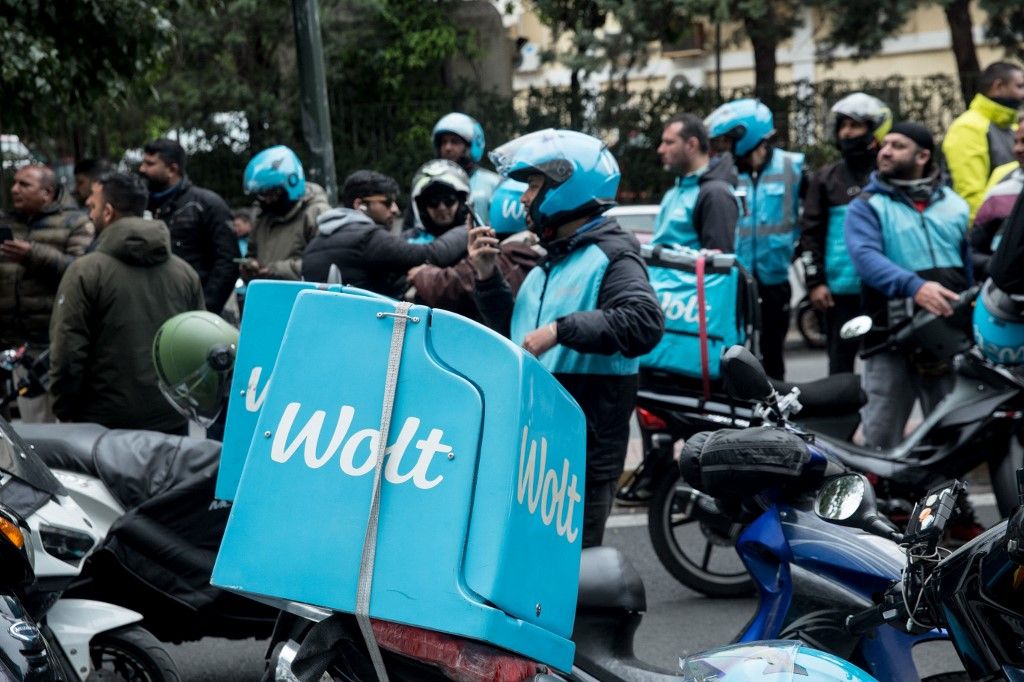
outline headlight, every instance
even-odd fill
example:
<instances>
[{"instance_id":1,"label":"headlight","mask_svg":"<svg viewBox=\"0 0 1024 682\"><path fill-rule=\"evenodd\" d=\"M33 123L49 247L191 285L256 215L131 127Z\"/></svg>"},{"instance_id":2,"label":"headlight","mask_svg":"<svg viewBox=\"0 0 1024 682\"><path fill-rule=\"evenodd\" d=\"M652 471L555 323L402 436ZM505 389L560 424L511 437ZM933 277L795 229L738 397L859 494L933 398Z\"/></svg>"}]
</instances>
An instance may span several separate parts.
<instances>
[{"instance_id":1,"label":"headlight","mask_svg":"<svg viewBox=\"0 0 1024 682\"><path fill-rule=\"evenodd\" d=\"M93 548L93 538L87 534L72 530L45 525L39 526L39 532L44 550L51 555L77 567Z\"/></svg>"}]
</instances>

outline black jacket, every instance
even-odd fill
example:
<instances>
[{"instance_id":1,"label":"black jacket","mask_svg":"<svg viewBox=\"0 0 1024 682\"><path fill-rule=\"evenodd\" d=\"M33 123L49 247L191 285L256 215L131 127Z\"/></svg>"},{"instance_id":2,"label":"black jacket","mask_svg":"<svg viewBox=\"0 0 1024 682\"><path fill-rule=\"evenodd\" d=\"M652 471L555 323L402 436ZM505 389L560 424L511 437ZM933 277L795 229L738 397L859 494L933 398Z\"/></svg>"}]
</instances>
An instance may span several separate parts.
<instances>
[{"instance_id":1,"label":"black jacket","mask_svg":"<svg viewBox=\"0 0 1024 682\"><path fill-rule=\"evenodd\" d=\"M801 219L800 249L805 266L806 286L808 290L826 282L825 258L830 207L848 205L867 184L872 167L861 172L851 169L845 161L839 160L822 168L813 175L807 186Z\"/></svg>"},{"instance_id":2,"label":"black jacket","mask_svg":"<svg viewBox=\"0 0 1024 682\"><path fill-rule=\"evenodd\" d=\"M738 174L730 154L725 153L714 157L709 164L709 168L700 178L698 182L700 188L694 209L693 223L702 248L720 250L725 253L733 253L735 248L735 234L739 213L735 190L738 184Z\"/></svg>"},{"instance_id":3,"label":"black jacket","mask_svg":"<svg viewBox=\"0 0 1024 682\"><path fill-rule=\"evenodd\" d=\"M604 225L577 236L549 244L547 257L537 267L562 259L575 250L596 243L610 260L599 289L597 310L577 312L560 318L557 323L558 343L583 353L610 354L619 352L628 357L636 357L651 351L661 339L664 329L664 317L648 278L635 238L625 233L614 220L608 220ZM634 408L638 383L637 375L607 375L557 374L556 378L582 407L587 423L587 483L613 480L622 473L629 436L629 422ZM505 336L509 335L514 302L508 285L497 269L489 280L478 281L475 293L477 304L488 326Z\"/></svg>"},{"instance_id":4,"label":"black jacket","mask_svg":"<svg viewBox=\"0 0 1024 682\"><path fill-rule=\"evenodd\" d=\"M150 209L155 219L162 220L170 229L172 253L190 264L200 276L207 308L210 312L219 313L233 290L238 277L238 264L233 260L240 257L238 242L233 230L231 212L223 199L213 192L193 185L186 176L176 187L169 197L156 204L151 200Z\"/></svg>"},{"instance_id":5,"label":"black jacket","mask_svg":"<svg viewBox=\"0 0 1024 682\"><path fill-rule=\"evenodd\" d=\"M306 248L302 261L302 278L307 281L326 282L332 263L340 269L343 284L398 298L403 294L406 288L404 276L410 268L426 263L446 267L454 264L466 255L467 233L463 226L451 229L430 244L413 244L387 230L360 211L349 208L336 208L322 214L318 219L318 233Z\"/></svg>"},{"instance_id":6,"label":"black jacket","mask_svg":"<svg viewBox=\"0 0 1024 682\"><path fill-rule=\"evenodd\" d=\"M1019 295L1024 294L1024 268L1020 267L1024 259L1024 193L1020 193L1003 227L1003 237L988 264L988 273L996 286L1008 294Z\"/></svg>"}]
</instances>

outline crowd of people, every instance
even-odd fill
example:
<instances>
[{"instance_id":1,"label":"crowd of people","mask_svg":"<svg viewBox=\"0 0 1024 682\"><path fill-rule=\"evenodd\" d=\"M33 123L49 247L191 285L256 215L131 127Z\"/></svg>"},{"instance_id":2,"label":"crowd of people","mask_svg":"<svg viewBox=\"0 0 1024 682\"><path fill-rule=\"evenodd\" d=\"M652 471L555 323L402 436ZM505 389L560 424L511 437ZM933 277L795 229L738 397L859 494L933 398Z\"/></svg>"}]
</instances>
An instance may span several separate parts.
<instances>
[{"instance_id":1,"label":"crowd of people","mask_svg":"<svg viewBox=\"0 0 1024 682\"><path fill-rule=\"evenodd\" d=\"M0 214L0 343L50 351L50 395L18 402L23 420L93 421L110 426L186 433L188 423L161 396L150 347L162 323L187 310L206 310L234 320L244 306L245 284L256 279L333 281L450 310L489 325L538 357L576 399L588 420L584 546L599 544L623 466L640 373L639 358L658 345L665 321L635 241L604 213L615 203L620 174L615 159L599 139L574 131L544 130L515 139L490 153L500 175L482 168L485 134L479 122L460 112L441 117L433 131L433 156L412 177L409 208L401 212L399 181L372 169L355 170L343 182L337 207L330 206L323 188L306 179L300 157L283 145L256 153L244 171L243 185L255 206L232 212L222 198L190 181L185 150L174 139L148 142L138 172L119 172L99 160L77 163L73 198L45 165L24 166L15 173L11 213ZM784 379L784 340L789 327L790 264L801 258L811 301L827 319L829 372L852 371L858 346L839 338L841 324L865 311L886 327L919 307L946 316L951 302L981 274L1024 180L1024 129L1017 113L1024 98L1024 70L1001 61L985 69L976 98L944 135L942 161L931 130L914 121L895 121L887 104L865 93L850 93L831 108L840 160L810 173L803 155L776 147L773 112L753 98L728 102L704 117L685 111L666 122L657 154L665 168L677 176L657 214L653 243L735 253L757 282L761 309L760 345L767 374ZM948 390L949 367L929 366L897 353L880 353L864 363L864 435L869 446L886 447L898 442L915 399L927 410Z\"/></svg>"}]
</instances>

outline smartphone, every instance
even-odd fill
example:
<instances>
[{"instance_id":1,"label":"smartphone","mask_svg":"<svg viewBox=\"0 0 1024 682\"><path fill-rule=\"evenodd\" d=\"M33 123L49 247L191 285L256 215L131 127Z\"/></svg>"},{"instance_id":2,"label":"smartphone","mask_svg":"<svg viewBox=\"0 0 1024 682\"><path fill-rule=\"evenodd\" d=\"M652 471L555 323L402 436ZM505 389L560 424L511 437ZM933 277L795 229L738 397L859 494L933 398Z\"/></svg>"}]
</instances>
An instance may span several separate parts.
<instances>
[{"instance_id":1,"label":"smartphone","mask_svg":"<svg viewBox=\"0 0 1024 682\"><path fill-rule=\"evenodd\" d=\"M246 257L241 257L237 258L232 259L234 263L242 265L249 263L251 259Z\"/></svg>"},{"instance_id":2,"label":"smartphone","mask_svg":"<svg viewBox=\"0 0 1024 682\"><path fill-rule=\"evenodd\" d=\"M13 241L14 239L12 228L8 226L0 226L0 243L7 241Z\"/></svg>"}]
</instances>

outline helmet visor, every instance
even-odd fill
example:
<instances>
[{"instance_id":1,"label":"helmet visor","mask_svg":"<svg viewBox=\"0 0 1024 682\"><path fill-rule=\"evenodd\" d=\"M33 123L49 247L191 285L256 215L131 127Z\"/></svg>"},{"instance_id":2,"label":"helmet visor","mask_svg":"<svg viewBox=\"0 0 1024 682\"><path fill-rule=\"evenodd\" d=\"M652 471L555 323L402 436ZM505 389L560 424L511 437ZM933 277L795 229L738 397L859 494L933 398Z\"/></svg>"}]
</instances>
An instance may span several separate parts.
<instances>
[{"instance_id":1,"label":"helmet visor","mask_svg":"<svg viewBox=\"0 0 1024 682\"><path fill-rule=\"evenodd\" d=\"M161 379L157 382L163 395L178 412L187 418L195 421L205 428L209 428L217 419L223 409L230 386L230 371L216 371L207 362L174 384L169 384Z\"/></svg>"},{"instance_id":2,"label":"helmet visor","mask_svg":"<svg viewBox=\"0 0 1024 682\"><path fill-rule=\"evenodd\" d=\"M508 177L514 166L518 152L534 144L545 140L553 141L556 136L556 131L550 128L533 132L514 139L502 145L490 152L489 156L497 172L504 177Z\"/></svg>"}]
</instances>

